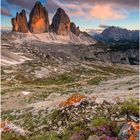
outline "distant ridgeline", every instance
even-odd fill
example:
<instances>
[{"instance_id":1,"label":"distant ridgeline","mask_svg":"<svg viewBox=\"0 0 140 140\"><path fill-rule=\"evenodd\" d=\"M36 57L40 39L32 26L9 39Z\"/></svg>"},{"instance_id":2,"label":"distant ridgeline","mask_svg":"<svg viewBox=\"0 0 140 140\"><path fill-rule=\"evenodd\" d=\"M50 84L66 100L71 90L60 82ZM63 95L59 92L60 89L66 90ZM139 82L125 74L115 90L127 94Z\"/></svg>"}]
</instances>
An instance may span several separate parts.
<instances>
[{"instance_id":1,"label":"distant ridgeline","mask_svg":"<svg viewBox=\"0 0 140 140\"><path fill-rule=\"evenodd\" d=\"M100 34L95 36L94 38L99 41L102 41L108 44L122 44L120 45L124 44L126 46L128 44L132 44L130 45L135 44L135 45L137 44L138 46L139 42L139 31L137 30L129 30L118 27L110 26L112 27L109 27L106 29Z\"/></svg>"},{"instance_id":2,"label":"distant ridgeline","mask_svg":"<svg viewBox=\"0 0 140 140\"><path fill-rule=\"evenodd\" d=\"M37 1L34 6L30 13L29 18L29 22L27 21L26 12L24 9L19 13L16 14L16 17L11 19L12 27L12 31L20 32L25 33L26 33L29 31L32 33L37 33L52 32L56 33L56 34L65 36L69 34L69 32L71 32L75 34L77 36L79 36L80 32L80 31L79 27L75 27L77 26L72 22L71 23L70 19L63 9L59 8L58 8L56 13L53 18L52 21L51 26L49 23L49 18L48 13L46 9L41 3Z\"/></svg>"}]
</instances>

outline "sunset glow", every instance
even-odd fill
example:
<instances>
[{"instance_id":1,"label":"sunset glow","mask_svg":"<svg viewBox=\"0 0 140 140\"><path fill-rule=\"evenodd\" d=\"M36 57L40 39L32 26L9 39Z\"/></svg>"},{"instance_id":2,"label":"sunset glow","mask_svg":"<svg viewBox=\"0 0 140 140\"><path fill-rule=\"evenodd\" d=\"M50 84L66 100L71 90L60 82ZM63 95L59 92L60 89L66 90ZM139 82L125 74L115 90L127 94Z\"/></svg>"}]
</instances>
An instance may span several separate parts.
<instances>
[{"instance_id":1,"label":"sunset glow","mask_svg":"<svg viewBox=\"0 0 140 140\"><path fill-rule=\"evenodd\" d=\"M76 1L72 0L66 0L68 1L62 0L40 0L44 5L48 11L51 20L58 7L60 7L64 9L70 17L72 21L79 25L81 30L94 29L98 29L98 26L101 24L112 26L112 25L117 26L124 28L131 29L138 29L138 23L139 15L138 2L139 1L135 0L133 2L129 0L126 2L119 0L111 0L113 1L107 0L104 4L104 0L97 1L97 0L91 1L93 0L86 0L88 1L80 0ZM2 10L1 8L2 14L2 27L11 27L11 17L15 16L17 11L21 11L22 9L26 9L27 18L29 18L29 13L36 0L29 0L31 1L25 0L20 1L18 0L2 0ZM37 26L41 24L37 23Z\"/></svg>"}]
</instances>

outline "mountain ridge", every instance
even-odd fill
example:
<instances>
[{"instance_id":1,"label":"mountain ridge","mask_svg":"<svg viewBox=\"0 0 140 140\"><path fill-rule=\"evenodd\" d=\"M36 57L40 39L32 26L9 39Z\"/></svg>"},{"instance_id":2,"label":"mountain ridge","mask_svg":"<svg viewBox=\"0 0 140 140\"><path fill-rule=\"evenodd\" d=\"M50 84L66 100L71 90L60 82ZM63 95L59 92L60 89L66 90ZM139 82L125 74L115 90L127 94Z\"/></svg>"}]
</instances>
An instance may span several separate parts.
<instances>
[{"instance_id":1,"label":"mountain ridge","mask_svg":"<svg viewBox=\"0 0 140 140\"><path fill-rule=\"evenodd\" d=\"M98 35L95 35L94 38L99 41L102 41L106 43L119 43L130 42L134 42L138 43L139 41L139 30L129 30L124 28L113 26L111 26L109 27L104 30L103 31L103 32Z\"/></svg>"},{"instance_id":2,"label":"mountain ridge","mask_svg":"<svg viewBox=\"0 0 140 140\"><path fill-rule=\"evenodd\" d=\"M12 31L18 32L21 33L27 33L25 34L29 37L28 42L30 38L31 40L30 41L34 38L36 40L40 41L40 40L47 43L60 43L65 44L65 43L84 44L86 45L93 44L96 42L91 36L86 34L86 35L82 32L80 31L79 26L77 27L74 22L71 21L69 17L66 13L62 8L58 8L55 15L54 16L50 25L49 21L49 17L48 12L45 7L40 3L42 2L36 2L33 8L30 13L29 20L30 21L27 21L26 12L25 10L22 10L19 14L17 13L16 17L11 19L12 27ZM31 34L32 34L32 38L31 39ZM23 38L20 39L23 40ZM30 37L29 36L30 33ZM46 35L46 39L45 37Z\"/></svg>"}]
</instances>

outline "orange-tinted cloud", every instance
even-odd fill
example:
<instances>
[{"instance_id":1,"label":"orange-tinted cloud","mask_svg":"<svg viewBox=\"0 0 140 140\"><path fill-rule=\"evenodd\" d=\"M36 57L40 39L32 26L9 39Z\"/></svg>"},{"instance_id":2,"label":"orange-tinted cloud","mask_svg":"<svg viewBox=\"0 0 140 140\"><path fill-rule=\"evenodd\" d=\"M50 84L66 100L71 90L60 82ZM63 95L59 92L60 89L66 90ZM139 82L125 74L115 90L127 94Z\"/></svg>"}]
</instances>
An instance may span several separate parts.
<instances>
[{"instance_id":1,"label":"orange-tinted cloud","mask_svg":"<svg viewBox=\"0 0 140 140\"><path fill-rule=\"evenodd\" d=\"M95 6L91 9L90 14L91 16L97 19L104 20L105 20L108 19L106 20L113 19L120 19L125 18L126 15L122 11L114 10L112 6L110 5L102 5L100 4Z\"/></svg>"},{"instance_id":2,"label":"orange-tinted cloud","mask_svg":"<svg viewBox=\"0 0 140 140\"><path fill-rule=\"evenodd\" d=\"M88 3L81 3L77 4L73 3L60 3L60 1L59 0L55 0L55 1L53 0L55 3L61 7L67 12L69 16L82 17L89 19L107 20L112 20L125 18L127 16L126 11L121 8L115 7L115 5L111 4L100 4L102 3L91 5Z\"/></svg>"}]
</instances>

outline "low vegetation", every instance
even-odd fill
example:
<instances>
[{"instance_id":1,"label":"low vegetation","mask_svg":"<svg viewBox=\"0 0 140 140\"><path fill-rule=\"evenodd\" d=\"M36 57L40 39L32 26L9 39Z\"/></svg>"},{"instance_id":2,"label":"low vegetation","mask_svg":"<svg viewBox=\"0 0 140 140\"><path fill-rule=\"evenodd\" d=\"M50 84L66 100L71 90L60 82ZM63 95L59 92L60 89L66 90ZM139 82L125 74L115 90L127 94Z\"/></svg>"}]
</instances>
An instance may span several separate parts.
<instances>
[{"instance_id":1,"label":"low vegetation","mask_svg":"<svg viewBox=\"0 0 140 140\"><path fill-rule=\"evenodd\" d=\"M137 100L131 99L129 100L128 100L124 102L120 105L121 109L121 114L133 115L138 116L139 116L139 101Z\"/></svg>"},{"instance_id":2,"label":"low vegetation","mask_svg":"<svg viewBox=\"0 0 140 140\"><path fill-rule=\"evenodd\" d=\"M87 81L87 84L92 85L97 85L102 81L106 80L106 77L96 77Z\"/></svg>"}]
</instances>

